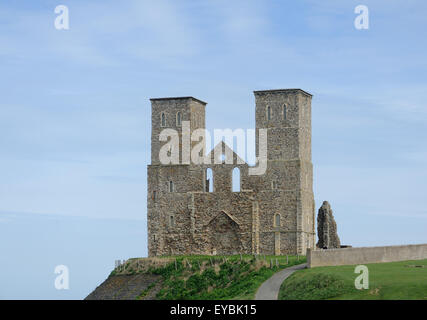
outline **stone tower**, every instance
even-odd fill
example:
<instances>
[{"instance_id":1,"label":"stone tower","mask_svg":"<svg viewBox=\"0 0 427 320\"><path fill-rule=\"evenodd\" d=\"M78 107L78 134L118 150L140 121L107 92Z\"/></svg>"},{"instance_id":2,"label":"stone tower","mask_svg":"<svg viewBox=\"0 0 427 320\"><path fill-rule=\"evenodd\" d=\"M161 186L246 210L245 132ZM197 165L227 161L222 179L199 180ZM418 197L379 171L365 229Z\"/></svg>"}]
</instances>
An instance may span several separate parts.
<instances>
[{"instance_id":1,"label":"stone tower","mask_svg":"<svg viewBox=\"0 0 427 320\"><path fill-rule=\"evenodd\" d=\"M180 135L180 141L182 141L183 124L188 120L190 123L189 134L191 135L192 131L201 128L205 128L205 109L206 103L192 97L177 97L173 98L163 98L151 99L152 107L152 112L151 121L152 125L151 144L151 165L160 165L159 156L160 149L164 142L159 141L160 132L165 129L175 129ZM180 158L181 162L189 162L184 159Z\"/></svg>"},{"instance_id":2,"label":"stone tower","mask_svg":"<svg viewBox=\"0 0 427 320\"><path fill-rule=\"evenodd\" d=\"M267 128L267 171L263 178L263 187L259 191L264 194L260 200L280 198L275 201L271 202L275 207L279 206L280 212L275 214L280 216L280 227L276 227L274 238L275 248L275 254L279 253L281 247L295 247L295 251L299 253L305 253L307 247L313 248L315 243L315 231L314 220L315 214L313 188L313 168L311 160L311 95L301 89L283 89L275 90L255 91L256 107L256 130ZM270 220L279 220L279 218L270 216L267 212L278 210L268 207L263 210ZM257 138L256 149L259 153L259 142Z\"/></svg>"},{"instance_id":3,"label":"stone tower","mask_svg":"<svg viewBox=\"0 0 427 320\"><path fill-rule=\"evenodd\" d=\"M148 167L148 184L147 203L149 256L159 255L184 254L304 254L307 248L314 248L315 243L314 216L314 200L312 188L313 172L311 160L311 95L300 89L283 89L277 90L255 91L256 131L267 129L267 165L265 173L251 176L249 166L222 141L206 157L211 163L195 164L191 162L186 151L195 144L189 137L196 129L205 128L205 102L189 97L151 99L152 112L151 163ZM159 161L159 154L167 141L159 138L164 129L176 130L179 136L180 164L164 164ZM232 191L232 173L236 169L240 174L240 191ZM214 161L219 154L227 154L232 155L232 163ZM213 190L207 187L208 169L212 172ZM258 156L260 149L262 140L256 139L256 148Z\"/></svg>"},{"instance_id":4,"label":"stone tower","mask_svg":"<svg viewBox=\"0 0 427 320\"><path fill-rule=\"evenodd\" d=\"M181 238L188 230L189 221L187 202L188 193L202 190L204 185L202 168L193 166L182 150L187 147L183 138L187 138L194 130L205 127L205 109L206 103L192 97L175 97L171 98L165 98L151 99L152 109L151 159L151 163L148 167L147 213L148 217L148 247L149 255L170 254L175 253L166 242ZM179 133L179 164L173 164L165 165L160 162L159 155L162 147L168 141L160 141L160 133L166 129L172 129ZM180 224L184 225L182 230L174 227ZM169 234L172 240L164 238L165 233ZM189 123L189 128L184 127Z\"/></svg>"}]
</instances>

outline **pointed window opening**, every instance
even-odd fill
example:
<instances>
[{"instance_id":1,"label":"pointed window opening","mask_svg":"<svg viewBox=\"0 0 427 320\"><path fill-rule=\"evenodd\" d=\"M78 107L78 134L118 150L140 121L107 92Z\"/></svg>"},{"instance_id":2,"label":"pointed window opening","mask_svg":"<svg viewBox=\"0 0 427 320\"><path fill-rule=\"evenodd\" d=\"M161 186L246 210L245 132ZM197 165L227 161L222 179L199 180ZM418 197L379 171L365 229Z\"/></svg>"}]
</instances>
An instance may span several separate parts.
<instances>
[{"instance_id":1,"label":"pointed window opening","mask_svg":"<svg viewBox=\"0 0 427 320\"><path fill-rule=\"evenodd\" d=\"M235 192L240 192L241 190L241 184L240 169L236 167L236 168L233 169L232 176L232 191Z\"/></svg>"}]
</instances>

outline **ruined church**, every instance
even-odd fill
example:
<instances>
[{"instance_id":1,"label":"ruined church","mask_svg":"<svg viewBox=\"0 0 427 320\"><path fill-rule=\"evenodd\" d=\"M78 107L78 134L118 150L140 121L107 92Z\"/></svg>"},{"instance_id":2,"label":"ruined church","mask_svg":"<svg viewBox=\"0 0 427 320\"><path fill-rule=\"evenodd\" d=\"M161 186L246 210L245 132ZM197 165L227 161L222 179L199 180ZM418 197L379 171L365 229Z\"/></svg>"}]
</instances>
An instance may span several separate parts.
<instances>
[{"instance_id":1,"label":"ruined church","mask_svg":"<svg viewBox=\"0 0 427 320\"><path fill-rule=\"evenodd\" d=\"M281 89L275 90L254 91L255 98L256 140L255 145L256 155L260 154L260 147L266 147L266 162L265 173L258 175L249 174L252 167L246 163L223 141L206 155L212 162L198 164L181 160L189 155L180 153L180 164L162 164L159 158L162 146L168 143L159 137L164 129L173 129L178 132L180 151L183 146L183 123L189 123L189 133L205 128L205 114L206 102L192 97L150 98L152 107L151 163L148 167L147 215L148 233L148 256L202 254L264 254L268 255L305 254L308 248L315 248L315 212L313 190L313 168L311 160L311 103L312 95L300 89ZM233 190L233 173L236 169L240 173L238 183L240 187L238 191ZM259 129L266 129L266 146L260 146ZM232 155L232 161L225 161L223 154ZM191 147L200 142L190 140Z\"/></svg>"}]
</instances>

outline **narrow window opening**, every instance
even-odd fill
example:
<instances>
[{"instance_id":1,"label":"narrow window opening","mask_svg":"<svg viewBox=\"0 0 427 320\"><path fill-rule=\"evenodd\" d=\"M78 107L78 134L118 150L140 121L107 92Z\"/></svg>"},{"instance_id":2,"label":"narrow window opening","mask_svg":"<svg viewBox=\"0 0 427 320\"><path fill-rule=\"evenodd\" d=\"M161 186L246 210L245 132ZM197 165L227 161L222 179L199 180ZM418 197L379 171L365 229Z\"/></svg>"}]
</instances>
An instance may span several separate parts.
<instances>
[{"instance_id":1,"label":"narrow window opening","mask_svg":"<svg viewBox=\"0 0 427 320\"><path fill-rule=\"evenodd\" d=\"M240 169L236 167L236 168L233 169L232 176L232 191L235 192L240 192L241 190L241 184Z\"/></svg>"},{"instance_id":2,"label":"narrow window opening","mask_svg":"<svg viewBox=\"0 0 427 320\"><path fill-rule=\"evenodd\" d=\"M164 127L166 126L166 117L164 113L162 111L161 116L161 126Z\"/></svg>"},{"instance_id":3,"label":"narrow window opening","mask_svg":"<svg viewBox=\"0 0 427 320\"><path fill-rule=\"evenodd\" d=\"M206 171L205 191L208 192L213 192L213 172L211 168L207 168Z\"/></svg>"},{"instance_id":4,"label":"narrow window opening","mask_svg":"<svg viewBox=\"0 0 427 320\"><path fill-rule=\"evenodd\" d=\"M157 199L157 191L153 191L153 195L152 198L155 203Z\"/></svg>"},{"instance_id":5,"label":"narrow window opening","mask_svg":"<svg viewBox=\"0 0 427 320\"><path fill-rule=\"evenodd\" d=\"M287 118L287 109L286 105L283 105L283 112L282 110L283 114L283 120L286 120Z\"/></svg>"},{"instance_id":6,"label":"narrow window opening","mask_svg":"<svg viewBox=\"0 0 427 320\"><path fill-rule=\"evenodd\" d=\"M280 214L276 214L275 217L275 227L280 227Z\"/></svg>"},{"instance_id":7,"label":"narrow window opening","mask_svg":"<svg viewBox=\"0 0 427 320\"><path fill-rule=\"evenodd\" d=\"M173 181L169 181L169 192L174 192L174 186Z\"/></svg>"},{"instance_id":8,"label":"narrow window opening","mask_svg":"<svg viewBox=\"0 0 427 320\"><path fill-rule=\"evenodd\" d=\"M178 112L176 118L176 122L177 126L181 126L182 120L181 112Z\"/></svg>"},{"instance_id":9,"label":"narrow window opening","mask_svg":"<svg viewBox=\"0 0 427 320\"><path fill-rule=\"evenodd\" d=\"M175 220L173 215L171 215L170 218L170 226L173 227L175 226Z\"/></svg>"},{"instance_id":10,"label":"narrow window opening","mask_svg":"<svg viewBox=\"0 0 427 320\"><path fill-rule=\"evenodd\" d=\"M273 180L272 183L272 188L273 190L277 190L278 188L278 182L275 180Z\"/></svg>"},{"instance_id":11,"label":"narrow window opening","mask_svg":"<svg viewBox=\"0 0 427 320\"><path fill-rule=\"evenodd\" d=\"M266 111L267 116L267 120L270 121L271 119L272 114L271 107L269 106L267 106Z\"/></svg>"}]
</instances>

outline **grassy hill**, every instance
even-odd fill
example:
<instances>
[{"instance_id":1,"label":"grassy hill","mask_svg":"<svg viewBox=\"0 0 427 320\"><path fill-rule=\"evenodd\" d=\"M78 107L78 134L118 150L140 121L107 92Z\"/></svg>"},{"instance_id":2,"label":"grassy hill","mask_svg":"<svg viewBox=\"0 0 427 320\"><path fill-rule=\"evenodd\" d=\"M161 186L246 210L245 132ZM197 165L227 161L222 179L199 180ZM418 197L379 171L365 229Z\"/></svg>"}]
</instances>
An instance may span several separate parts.
<instances>
[{"instance_id":1,"label":"grassy hill","mask_svg":"<svg viewBox=\"0 0 427 320\"><path fill-rule=\"evenodd\" d=\"M363 290L358 290L355 288L354 281L359 274L354 273L355 265L351 266L316 267L316 268L300 270L296 272L283 282L279 295L279 299L307 300L316 299L346 299L350 300L359 299L367 299L372 300L381 299L427 299L427 260L419 260L417 261L409 261L385 263L367 264L369 272L369 289Z\"/></svg>"},{"instance_id":2,"label":"grassy hill","mask_svg":"<svg viewBox=\"0 0 427 320\"><path fill-rule=\"evenodd\" d=\"M224 299L253 299L259 286L277 271L287 267L306 262L305 257L287 256L271 256L236 255L232 256L184 256L129 259L126 264L112 271L109 277L85 299L184 299L188 300L197 299L219 300Z\"/></svg>"}]
</instances>

